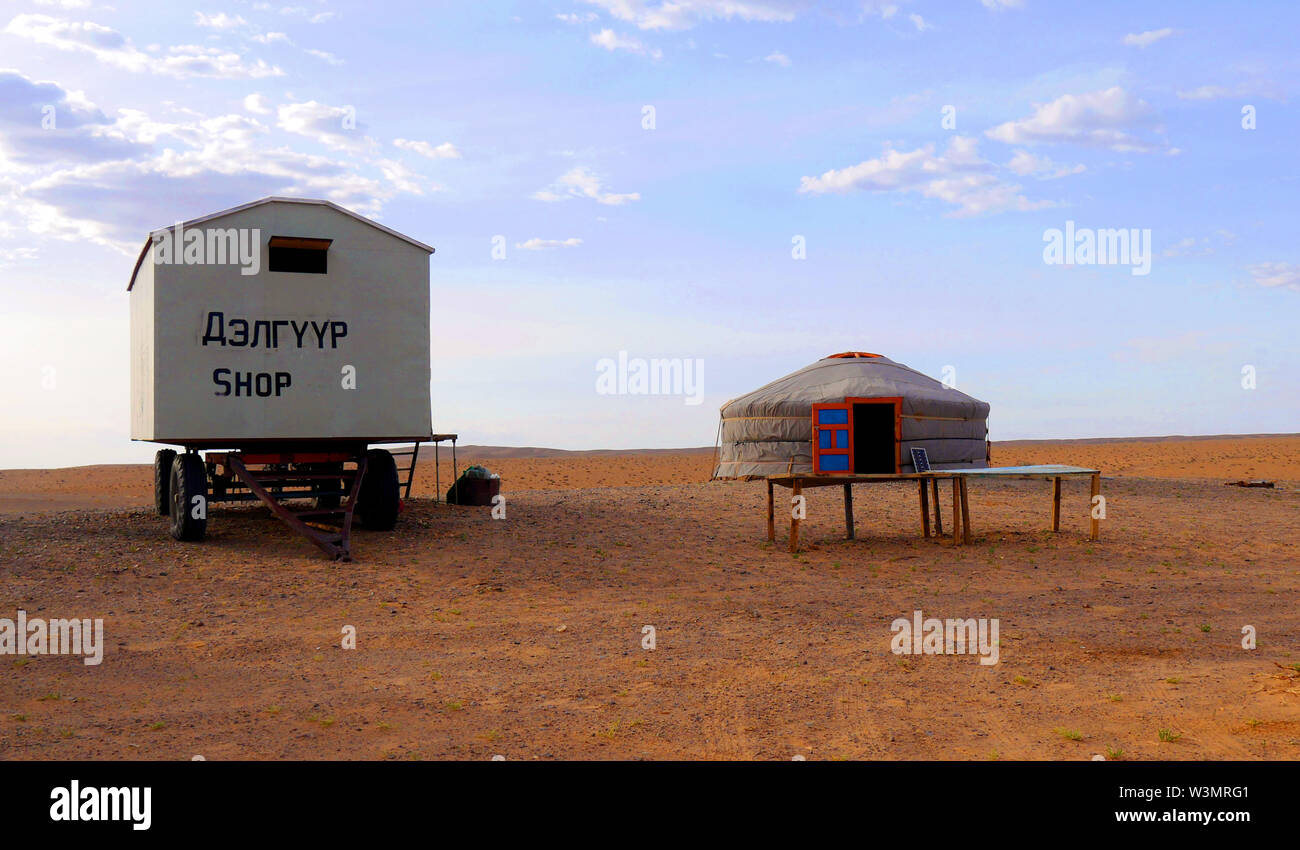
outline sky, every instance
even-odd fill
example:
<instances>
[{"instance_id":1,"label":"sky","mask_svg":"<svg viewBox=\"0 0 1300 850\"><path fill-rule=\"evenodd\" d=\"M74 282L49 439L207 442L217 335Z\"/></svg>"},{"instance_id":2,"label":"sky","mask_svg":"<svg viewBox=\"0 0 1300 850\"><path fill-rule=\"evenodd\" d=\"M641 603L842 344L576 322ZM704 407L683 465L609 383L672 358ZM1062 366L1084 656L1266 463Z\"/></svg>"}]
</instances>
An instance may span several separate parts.
<instances>
[{"instance_id":1,"label":"sky","mask_svg":"<svg viewBox=\"0 0 1300 850\"><path fill-rule=\"evenodd\" d=\"M722 403L836 351L877 351L990 403L992 440L1300 431L1300 239L1296 239L1300 7L1287 3L928 0L822 3L793 0L592 0L450 3L297 3L7 0L0 7L0 469L148 461L157 446L128 440L128 277L149 231L274 194L328 199L437 248L431 261L433 426L468 443L590 449L712 445ZM601 362L621 355L698 363L699 393L652 395L598 393ZM1131 237L1130 254L1101 258L1077 241L1121 228ZM1069 227L1074 263L1048 250Z\"/></svg>"}]
</instances>

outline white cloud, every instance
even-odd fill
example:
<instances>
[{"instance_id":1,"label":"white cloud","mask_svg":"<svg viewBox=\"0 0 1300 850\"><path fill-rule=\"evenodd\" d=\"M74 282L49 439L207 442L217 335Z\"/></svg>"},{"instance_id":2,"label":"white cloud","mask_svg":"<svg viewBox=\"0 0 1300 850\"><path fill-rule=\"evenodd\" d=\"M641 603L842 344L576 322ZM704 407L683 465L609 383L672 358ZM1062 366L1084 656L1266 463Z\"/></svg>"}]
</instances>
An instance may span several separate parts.
<instances>
[{"instance_id":1,"label":"white cloud","mask_svg":"<svg viewBox=\"0 0 1300 850\"><path fill-rule=\"evenodd\" d=\"M394 146L405 150L409 150L431 159L461 159L461 152L450 142L445 142L435 147L424 141L397 138L393 142Z\"/></svg>"},{"instance_id":2,"label":"white cloud","mask_svg":"<svg viewBox=\"0 0 1300 850\"><path fill-rule=\"evenodd\" d=\"M248 25L246 20L238 15L230 16L224 12L220 12L214 15L209 15L199 11L195 11L195 22L197 26L215 29L232 29Z\"/></svg>"},{"instance_id":3,"label":"white cloud","mask_svg":"<svg viewBox=\"0 0 1300 850\"><path fill-rule=\"evenodd\" d=\"M598 16L596 13L589 12L582 14L568 14L564 13L556 14L555 18L567 24L576 25L590 23L596 20Z\"/></svg>"},{"instance_id":4,"label":"white cloud","mask_svg":"<svg viewBox=\"0 0 1300 850\"><path fill-rule=\"evenodd\" d=\"M1147 31L1136 34L1126 34L1123 39L1123 44L1127 46L1133 46L1144 48L1173 34L1173 29L1167 27L1162 29Z\"/></svg>"},{"instance_id":5,"label":"white cloud","mask_svg":"<svg viewBox=\"0 0 1300 850\"><path fill-rule=\"evenodd\" d=\"M1285 100L1286 96L1267 82L1258 80L1253 82L1244 82L1233 86L1215 85L1205 85L1189 90L1181 90L1177 92L1177 98L1184 100L1214 100L1228 98L1263 98L1275 100Z\"/></svg>"},{"instance_id":6,"label":"white cloud","mask_svg":"<svg viewBox=\"0 0 1300 850\"><path fill-rule=\"evenodd\" d=\"M767 62L780 65L784 67L789 67L791 64L789 57L779 51L774 51L763 59Z\"/></svg>"},{"instance_id":7,"label":"white cloud","mask_svg":"<svg viewBox=\"0 0 1300 850\"><path fill-rule=\"evenodd\" d=\"M918 31L925 31L933 28L932 26L926 22L922 16L918 14L910 14L909 18Z\"/></svg>"},{"instance_id":8,"label":"white cloud","mask_svg":"<svg viewBox=\"0 0 1300 850\"><path fill-rule=\"evenodd\" d=\"M306 18L309 23L316 24L323 23L336 17L337 13L332 11L313 13L305 7L299 6L286 6L279 9L279 13L282 15ZM255 8L269 8L268 4L255 4Z\"/></svg>"},{"instance_id":9,"label":"white cloud","mask_svg":"<svg viewBox=\"0 0 1300 850\"><path fill-rule=\"evenodd\" d=\"M1017 150L1006 167L1018 176L1033 176L1041 180L1049 180L1080 173L1086 170L1086 166L1079 164L1072 166L1058 164L1046 157L1038 156L1024 150Z\"/></svg>"},{"instance_id":10,"label":"white cloud","mask_svg":"<svg viewBox=\"0 0 1300 850\"><path fill-rule=\"evenodd\" d=\"M112 120L80 92L66 89L54 82L33 80L17 71L0 69L0 179L6 173L22 174L26 177L38 169L62 162L88 162L141 155L143 151L139 146L112 133ZM46 121L53 122L47 130Z\"/></svg>"},{"instance_id":11,"label":"white cloud","mask_svg":"<svg viewBox=\"0 0 1300 850\"><path fill-rule=\"evenodd\" d=\"M1162 256L1169 258L1199 254L1209 254L1214 252L1209 246L1209 239L1203 238L1199 241L1192 237L1187 237L1180 240L1172 246L1162 251Z\"/></svg>"},{"instance_id":12,"label":"white cloud","mask_svg":"<svg viewBox=\"0 0 1300 850\"><path fill-rule=\"evenodd\" d=\"M703 21L736 19L748 22L789 22L795 19L797 10L802 4L796 0L666 0L656 3L651 0L583 0L589 4L602 8L614 18L635 24L638 28L648 30L682 30L691 28Z\"/></svg>"},{"instance_id":13,"label":"white cloud","mask_svg":"<svg viewBox=\"0 0 1300 850\"><path fill-rule=\"evenodd\" d=\"M342 150L353 150L373 144L361 131L355 120L355 110L349 106L332 106L314 101L307 101L282 105L277 108L277 126L283 130L310 138L329 147Z\"/></svg>"},{"instance_id":14,"label":"white cloud","mask_svg":"<svg viewBox=\"0 0 1300 850\"><path fill-rule=\"evenodd\" d=\"M1192 90L1184 91L1178 91L1177 95L1180 99L1189 100L1206 100L1217 99L1229 96L1232 92L1227 88L1222 86L1210 85L1204 85Z\"/></svg>"},{"instance_id":15,"label":"white cloud","mask_svg":"<svg viewBox=\"0 0 1300 850\"><path fill-rule=\"evenodd\" d=\"M548 240L535 237L521 243L516 243L516 248L526 250L542 250L566 247L576 247L582 244L583 240L579 238L571 238L563 240Z\"/></svg>"},{"instance_id":16,"label":"white cloud","mask_svg":"<svg viewBox=\"0 0 1300 850\"><path fill-rule=\"evenodd\" d=\"M268 99L259 93L251 93L244 98L242 102L245 109L250 112L263 115L268 114L272 112Z\"/></svg>"},{"instance_id":17,"label":"white cloud","mask_svg":"<svg viewBox=\"0 0 1300 850\"><path fill-rule=\"evenodd\" d=\"M1275 287L1300 292L1300 265L1281 262L1266 262L1248 266L1247 269L1259 285L1271 288Z\"/></svg>"},{"instance_id":18,"label":"white cloud","mask_svg":"<svg viewBox=\"0 0 1300 850\"><path fill-rule=\"evenodd\" d=\"M146 232L176 214L178 199L183 199L181 208L200 212L226 208L256 197L277 194L327 198L368 215L377 215L387 200L402 194L421 195L440 188L396 161L368 156L364 146L339 158L298 152L274 141L271 128L244 113L187 118L174 122L159 120L139 110L122 109L110 127L97 127L97 139L123 146L127 151L99 151L99 157L69 156L33 177L8 182L0 168L0 254L30 241L30 234L50 239L87 241L132 254ZM286 123L300 122L303 135L312 135L315 117L337 114L318 104L295 104L286 115Z\"/></svg>"},{"instance_id":19,"label":"white cloud","mask_svg":"<svg viewBox=\"0 0 1300 850\"><path fill-rule=\"evenodd\" d=\"M424 187L421 182L422 178L402 163L391 159L377 159L376 164L387 183L399 191L416 195L424 195ZM428 183L429 188L436 191L442 188L436 184Z\"/></svg>"},{"instance_id":20,"label":"white cloud","mask_svg":"<svg viewBox=\"0 0 1300 850\"><path fill-rule=\"evenodd\" d=\"M609 51L624 50L640 55L647 55L657 59L662 57L662 51L655 49L650 49L634 37L617 34L613 30L606 28L597 33L590 34L590 42Z\"/></svg>"},{"instance_id":21,"label":"white cloud","mask_svg":"<svg viewBox=\"0 0 1300 850\"><path fill-rule=\"evenodd\" d=\"M533 194L534 199L550 202L566 200L573 198L589 198L606 205L621 205L628 202L640 200L640 193L615 194L605 191L599 178L586 167L579 166L566 173L550 186Z\"/></svg>"},{"instance_id":22,"label":"white cloud","mask_svg":"<svg viewBox=\"0 0 1300 850\"><path fill-rule=\"evenodd\" d=\"M987 8L996 11L1013 8L1021 8L1023 5L1023 0L981 0L982 4Z\"/></svg>"},{"instance_id":23,"label":"white cloud","mask_svg":"<svg viewBox=\"0 0 1300 850\"><path fill-rule=\"evenodd\" d=\"M906 153L887 147L881 156L843 169L833 169L815 177L802 177L799 192L811 194L843 193L853 191L915 193L956 206L953 215L960 217L1011 210L1024 211L1055 206L1051 201L1031 201L1020 194L1020 186L1002 181L997 174L997 166L979 157L976 138L958 136L953 138L944 154L936 155L932 144Z\"/></svg>"},{"instance_id":24,"label":"white cloud","mask_svg":"<svg viewBox=\"0 0 1300 850\"><path fill-rule=\"evenodd\" d=\"M148 72L181 78L204 77L239 79L279 76L284 73L278 67L267 65L262 59L247 65L239 54L218 48L193 45L170 46L163 55L152 55L136 48L129 40L113 29L91 22L70 22L44 15L24 14L13 18L5 29L7 33L61 50L89 54L105 64L135 73Z\"/></svg>"},{"instance_id":25,"label":"white cloud","mask_svg":"<svg viewBox=\"0 0 1300 850\"><path fill-rule=\"evenodd\" d=\"M1125 130L1134 126L1149 124L1153 117L1152 109L1143 101L1115 86L1105 90L1081 95L1066 95L1046 104L1036 104L1034 113L1031 117L1004 123L985 132L988 137L1008 144L1031 145L1042 143L1070 143L1105 148L1120 152L1150 152L1168 149L1167 145L1137 138Z\"/></svg>"},{"instance_id":26,"label":"white cloud","mask_svg":"<svg viewBox=\"0 0 1300 850\"><path fill-rule=\"evenodd\" d=\"M293 44L292 40L285 33L272 31L262 34L255 34L250 37L255 41L265 45L269 45L278 42L283 42L289 44Z\"/></svg>"},{"instance_id":27,"label":"white cloud","mask_svg":"<svg viewBox=\"0 0 1300 850\"><path fill-rule=\"evenodd\" d=\"M878 2L878 0L864 0L861 9L861 14L863 17L876 15L886 20L891 18L897 13L899 8L897 4L883 0L883 2Z\"/></svg>"},{"instance_id":28,"label":"white cloud","mask_svg":"<svg viewBox=\"0 0 1300 850\"><path fill-rule=\"evenodd\" d=\"M321 59L332 65L338 66L344 64L344 60L331 53L321 50L308 48L303 52Z\"/></svg>"}]
</instances>

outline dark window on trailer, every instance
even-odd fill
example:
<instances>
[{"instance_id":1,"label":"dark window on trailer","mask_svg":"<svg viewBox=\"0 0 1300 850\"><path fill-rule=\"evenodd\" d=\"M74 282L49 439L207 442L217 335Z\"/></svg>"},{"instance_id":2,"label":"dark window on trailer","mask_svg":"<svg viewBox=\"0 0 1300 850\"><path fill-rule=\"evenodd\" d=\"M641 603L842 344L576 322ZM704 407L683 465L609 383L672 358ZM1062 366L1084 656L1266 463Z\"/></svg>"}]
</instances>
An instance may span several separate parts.
<instances>
[{"instance_id":1,"label":"dark window on trailer","mask_svg":"<svg viewBox=\"0 0 1300 850\"><path fill-rule=\"evenodd\" d=\"M278 272L326 274L328 250L332 240L294 237L273 236L269 242L268 270Z\"/></svg>"}]
</instances>

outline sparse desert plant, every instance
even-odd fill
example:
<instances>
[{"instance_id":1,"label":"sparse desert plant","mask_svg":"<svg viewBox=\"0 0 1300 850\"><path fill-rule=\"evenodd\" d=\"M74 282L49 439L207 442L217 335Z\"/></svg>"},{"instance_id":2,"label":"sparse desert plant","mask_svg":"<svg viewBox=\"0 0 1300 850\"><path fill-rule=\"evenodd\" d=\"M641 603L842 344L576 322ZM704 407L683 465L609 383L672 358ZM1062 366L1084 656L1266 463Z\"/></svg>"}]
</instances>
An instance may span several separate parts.
<instances>
[{"instance_id":1,"label":"sparse desert plant","mask_svg":"<svg viewBox=\"0 0 1300 850\"><path fill-rule=\"evenodd\" d=\"M165 728L166 724L162 721L156 721L150 724L148 728L156 731Z\"/></svg>"},{"instance_id":2,"label":"sparse desert plant","mask_svg":"<svg viewBox=\"0 0 1300 850\"><path fill-rule=\"evenodd\" d=\"M1083 739L1083 734L1077 730L1059 729L1056 731L1065 739L1073 741L1079 741Z\"/></svg>"},{"instance_id":3,"label":"sparse desert plant","mask_svg":"<svg viewBox=\"0 0 1300 850\"><path fill-rule=\"evenodd\" d=\"M1121 702L1123 699L1122 695L1116 694L1109 694L1108 699L1112 702Z\"/></svg>"},{"instance_id":4,"label":"sparse desert plant","mask_svg":"<svg viewBox=\"0 0 1300 850\"><path fill-rule=\"evenodd\" d=\"M1165 743L1172 743L1176 742L1182 737L1181 733L1177 733L1170 729L1166 728L1161 728L1158 732L1158 741Z\"/></svg>"},{"instance_id":5,"label":"sparse desert plant","mask_svg":"<svg viewBox=\"0 0 1300 850\"><path fill-rule=\"evenodd\" d=\"M1170 677L1165 680L1166 684L1176 685L1182 683L1183 680L1179 677Z\"/></svg>"},{"instance_id":6,"label":"sparse desert plant","mask_svg":"<svg viewBox=\"0 0 1300 850\"><path fill-rule=\"evenodd\" d=\"M1114 761L1122 759L1124 755L1123 749L1107 747L1105 753L1107 760Z\"/></svg>"}]
</instances>

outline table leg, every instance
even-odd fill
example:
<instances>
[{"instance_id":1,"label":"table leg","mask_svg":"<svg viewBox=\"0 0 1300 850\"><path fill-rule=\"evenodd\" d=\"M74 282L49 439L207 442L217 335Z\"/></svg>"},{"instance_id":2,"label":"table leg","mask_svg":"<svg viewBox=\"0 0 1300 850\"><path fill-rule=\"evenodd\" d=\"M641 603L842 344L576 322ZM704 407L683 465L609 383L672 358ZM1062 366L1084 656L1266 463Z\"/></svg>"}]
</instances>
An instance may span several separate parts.
<instances>
[{"instance_id":1,"label":"table leg","mask_svg":"<svg viewBox=\"0 0 1300 850\"><path fill-rule=\"evenodd\" d=\"M769 542L775 542L774 510L774 486L770 478L767 482L767 533Z\"/></svg>"},{"instance_id":2,"label":"table leg","mask_svg":"<svg viewBox=\"0 0 1300 850\"><path fill-rule=\"evenodd\" d=\"M801 485L798 479L795 479L792 484L791 525L789 540L789 552L794 553L798 551L799 518L793 509L794 502L801 494Z\"/></svg>"},{"instance_id":3,"label":"table leg","mask_svg":"<svg viewBox=\"0 0 1300 850\"><path fill-rule=\"evenodd\" d=\"M919 491L919 504L921 516L922 533L924 538L929 538L930 534L929 509L929 505L927 483L925 479L918 479Z\"/></svg>"},{"instance_id":4,"label":"table leg","mask_svg":"<svg viewBox=\"0 0 1300 850\"><path fill-rule=\"evenodd\" d=\"M961 517L960 494L960 485L959 478L955 476L952 479L952 505L953 527L953 545L961 545Z\"/></svg>"},{"instance_id":5,"label":"table leg","mask_svg":"<svg viewBox=\"0 0 1300 850\"><path fill-rule=\"evenodd\" d=\"M1061 478L1056 476L1053 480L1053 500L1052 523L1052 532L1059 532L1061 495Z\"/></svg>"},{"instance_id":6,"label":"table leg","mask_svg":"<svg viewBox=\"0 0 1300 850\"><path fill-rule=\"evenodd\" d=\"M1090 540L1099 540L1100 522L1093 514L1095 498L1100 495L1100 474L1095 474L1091 476L1091 496L1089 504L1090 530Z\"/></svg>"},{"instance_id":7,"label":"table leg","mask_svg":"<svg viewBox=\"0 0 1300 850\"><path fill-rule=\"evenodd\" d=\"M960 494L963 534L963 544L967 545L971 544L972 540L968 502L967 489L967 480L963 477L961 480Z\"/></svg>"},{"instance_id":8,"label":"table leg","mask_svg":"<svg viewBox=\"0 0 1300 850\"><path fill-rule=\"evenodd\" d=\"M843 485L844 495L844 504L847 539L853 540L855 537L853 510L853 498L850 484L846 483Z\"/></svg>"},{"instance_id":9,"label":"table leg","mask_svg":"<svg viewBox=\"0 0 1300 850\"><path fill-rule=\"evenodd\" d=\"M935 536L940 539L943 535L943 531L941 513L941 502L939 496L939 489L938 478L933 478L930 483L934 509Z\"/></svg>"}]
</instances>

